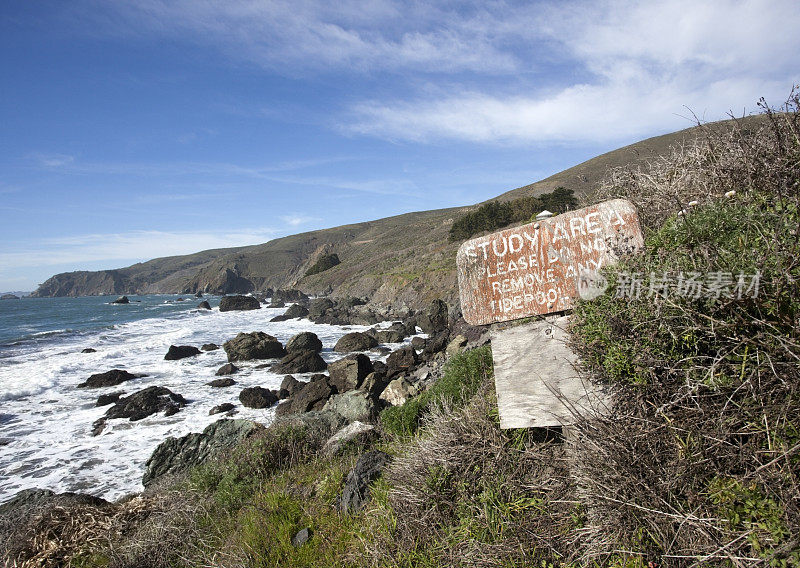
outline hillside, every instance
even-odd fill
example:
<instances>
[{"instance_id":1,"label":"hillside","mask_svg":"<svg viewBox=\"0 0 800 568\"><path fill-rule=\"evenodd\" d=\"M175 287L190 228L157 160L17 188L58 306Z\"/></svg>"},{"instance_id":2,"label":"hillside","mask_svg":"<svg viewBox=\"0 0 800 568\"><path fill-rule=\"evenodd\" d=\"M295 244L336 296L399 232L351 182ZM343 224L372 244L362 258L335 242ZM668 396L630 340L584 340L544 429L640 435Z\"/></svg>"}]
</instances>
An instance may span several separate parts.
<instances>
[{"instance_id":1,"label":"hillside","mask_svg":"<svg viewBox=\"0 0 800 568\"><path fill-rule=\"evenodd\" d=\"M448 231L454 219L470 210L473 206L417 212L371 221L293 235L249 247L205 251L191 255L162 258L115 270L64 273L51 277L34 292L34 296L75 296L108 294L193 293L198 291L216 293L244 293L275 288L295 287L311 294L369 296L374 304L416 308L427 304L432 298L441 297L452 303L456 296L455 252L459 243L447 243ZM560 186L572 189L579 198L592 194L610 170L622 167L634 168L657 157L667 155L672 147L689 142L711 129L729 129L733 121L723 121L648 139L604 154L537 182L511 190L496 198L506 200L549 192ZM317 275L305 277L305 273L322 255L336 253L342 263ZM761 116L740 119L745 128Z\"/></svg>"}]
</instances>

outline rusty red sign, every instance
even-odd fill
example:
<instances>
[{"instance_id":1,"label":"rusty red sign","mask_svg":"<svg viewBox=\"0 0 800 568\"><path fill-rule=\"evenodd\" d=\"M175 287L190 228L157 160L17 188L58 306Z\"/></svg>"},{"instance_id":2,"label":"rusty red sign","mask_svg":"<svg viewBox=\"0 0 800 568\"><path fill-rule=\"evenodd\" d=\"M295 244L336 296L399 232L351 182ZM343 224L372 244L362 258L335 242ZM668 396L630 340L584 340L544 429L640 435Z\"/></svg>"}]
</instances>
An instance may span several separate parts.
<instances>
[{"instance_id":1,"label":"rusty red sign","mask_svg":"<svg viewBox=\"0 0 800 568\"><path fill-rule=\"evenodd\" d=\"M603 283L599 270L624 255L644 246L636 208L628 200L616 199L540 221L508 229L464 242L458 250L457 261L461 306L465 320L474 326L569 310L575 297L590 297L602 291Z\"/></svg>"}]
</instances>

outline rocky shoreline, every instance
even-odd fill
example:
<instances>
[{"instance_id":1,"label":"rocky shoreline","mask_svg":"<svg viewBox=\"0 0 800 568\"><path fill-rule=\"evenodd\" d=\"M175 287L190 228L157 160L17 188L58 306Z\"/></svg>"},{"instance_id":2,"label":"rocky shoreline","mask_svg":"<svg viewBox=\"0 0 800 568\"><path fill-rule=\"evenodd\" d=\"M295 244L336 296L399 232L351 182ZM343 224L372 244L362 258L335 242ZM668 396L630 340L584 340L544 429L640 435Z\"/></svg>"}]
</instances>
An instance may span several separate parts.
<instances>
[{"instance_id":1,"label":"rocky shoreline","mask_svg":"<svg viewBox=\"0 0 800 568\"><path fill-rule=\"evenodd\" d=\"M264 366L285 376L278 391L256 386L242 389L238 397L240 405L251 408L275 408L275 421L265 428L279 428L289 424L310 427L326 436L325 451L333 454L350 440L370 435L381 409L399 405L421 393L440 376L445 357L488 342L487 328L469 326L441 300L435 300L421 313L376 312L360 299L309 298L297 290L274 293L270 305L293 302L286 314L315 323L374 325L364 332L350 332L340 338L333 349L342 357L328 364L319 356L323 345L314 332L297 333L285 345L265 332L241 332L222 345L229 362L216 372L220 377L207 385L222 392L235 387L238 361L264 361ZM146 463L142 483L148 491L231 448L266 427L253 421L232 419L237 412L235 404L227 403L213 407L208 414L220 414L221 418L200 432L177 438L168 438L156 447ZM25 534L25 524L18 519L33 519L54 507L93 506L112 507L116 505L94 496L69 493L58 494L45 489L31 489L20 492L0 507L0 545L7 549ZM139 420L156 413L175 414L190 402L180 394L158 385L127 393L121 391L98 396L96 406L110 405L104 416L91 425L93 435L99 434L110 420ZM77 387L85 389L116 386L129 387L145 374L113 369L92 375ZM164 359L178 361L219 347L207 344L201 347L171 345ZM259 305L253 308L253 296L228 296L225 303L233 309L258 309L267 298L256 299ZM391 352L381 344L405 342L413 335L413 340ZM349 491L355 500L361 499L356 478ZM306 381L293 375L312 373ZM388 327L377 323L392 321ZM388 354L384 362L378 360Z\"/></svg>"}]
</instances>

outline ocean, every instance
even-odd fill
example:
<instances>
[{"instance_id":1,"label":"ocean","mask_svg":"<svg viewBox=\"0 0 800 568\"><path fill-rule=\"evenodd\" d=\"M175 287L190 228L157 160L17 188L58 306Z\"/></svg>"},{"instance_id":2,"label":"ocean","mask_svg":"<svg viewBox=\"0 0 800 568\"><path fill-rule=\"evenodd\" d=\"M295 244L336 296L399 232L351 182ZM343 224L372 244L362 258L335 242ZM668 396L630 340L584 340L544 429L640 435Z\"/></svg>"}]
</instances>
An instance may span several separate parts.
<instances>
[{"instance_id":1,"label":"ocean","mask_svg":"<svg viewBox=\"0 0 800 568\"><path fill-rule=\"evenodd\" d=\"M0 301L0 504L22 489L35 488L88 493L111 500L142 490L141 479L146 460L161 440L200 431L225 415L207 415L212 407L228 401L236 405L236 416L268 424L273 420L274 409L246 409L237 399L240 389L254 385L277 390L284 376L257 367L261 362L236 363L242 370L233 377L238 384L222 389L207 386L220 366L228 362L222 349L178 361L163 360L170 344L197 346L212 342L220 345L240 332L265 331L284 343L300 331L316 332L323 344L322 357L329 362L342 357L331 350L338 339L349 331L365 331L368 327L317 325L305 319L271 323L270 319L286 309L266 308L250 311L218 312L219 298L206 297L213 310L198 310L200 300L190 296L181 301L177 295L130 296L130 305L110 304L116 297L34 298ZM153 415L135 423L124 419L111 420L99 436L91 436L92 423L103 415L108 407L95 407L98 395L121 391L130 394L149 386L163 386L184 396L190 403L174 416ZM75 388L91 375L117 368L148 375L113 387L94 389ZM95 353L81 353L84 348L96 349Z\"/></svg>"}]
</instances>

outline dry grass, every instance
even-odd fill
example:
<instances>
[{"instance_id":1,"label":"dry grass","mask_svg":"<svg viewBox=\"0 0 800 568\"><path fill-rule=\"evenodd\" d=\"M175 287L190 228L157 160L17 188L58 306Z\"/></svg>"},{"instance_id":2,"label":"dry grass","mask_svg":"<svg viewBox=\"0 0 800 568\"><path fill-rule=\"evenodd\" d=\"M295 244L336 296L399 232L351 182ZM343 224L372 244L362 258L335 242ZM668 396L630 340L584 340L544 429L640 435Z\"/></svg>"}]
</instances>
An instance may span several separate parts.
<instances>
[{"instance_id":1,"label":"dry grass","mask_svg":"<svg viewBox=\"0 0 800 568\"><path fill-rule=\"evenodd\" d=\"M375 510L371 520L377 525L392 528L372 544L376 564L389 566L494 566L529 565L543 561L554 561L568 557L581 523L581 515L569 474L569 464L563 444L537 439L541 433L533 430L500 431L492 381L487 379L468 406L458 412L443 406L429 416L419 435L402 450L385 472L386 502Z\"/></svg>"},{"instance_id":2,"label":"dry grass","mask_svg":"<svg viewBox=\"0 0 800 568\"><path fill-rule=\"evenodd\" d=\"M645 253L629 260L619 270L644 274L645 290L649 274L725 271L762 274L759 295L742 299L667 297L614 298L609 295L576 308L573 334L588 375L616 387L615 411L604 419L579 424L579 482L595 522L582 549L579 562L615 563L621 558L635 566L656 562L661 566L800 566L800 374L800 111L796 91L780 113L766 108L766 125L754 131L710 132L706 140L678 149L671 159L656 162L646 169L617 171L604 187L603 197L628 197L639 207L647 237ZM722 197L728 190L736 190L735 198ZM691 199L701 202L696 207L686 207Z\"/></svg>"},{"instance_id":3,"label":"dry grass","mask_svg":"<svg viewBox=\"0 0 800 568\"><path fill-rule=\"evenodd\" d=\"M137 496L121 503L112 505L66 504L58 503L40 508L20 526L14 541L7 549L7 566L44 568L87 565L136 566L169 566L190 536L184 529L189 527L185 520L197 510L187 492L163 491L154 494Z\"/></svg>"}]
</instances>

